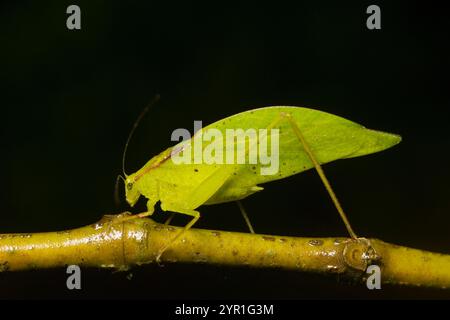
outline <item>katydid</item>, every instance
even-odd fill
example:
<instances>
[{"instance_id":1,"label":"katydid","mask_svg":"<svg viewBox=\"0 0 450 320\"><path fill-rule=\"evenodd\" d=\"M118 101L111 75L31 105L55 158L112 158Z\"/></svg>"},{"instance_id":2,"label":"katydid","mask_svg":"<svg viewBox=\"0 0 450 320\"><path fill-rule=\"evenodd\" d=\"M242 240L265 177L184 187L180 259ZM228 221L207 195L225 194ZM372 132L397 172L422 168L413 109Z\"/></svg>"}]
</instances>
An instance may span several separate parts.
<instances>
[{"instance_id":1,"label":"katydid","mask_svg":"<svg viewBox=\"0 0 450 320\"><path fill-rule=\"evenodd\" d=\"M356 123L328 113L303 107L275 106L249 110L218 121L200 130L189 140L183 141L154 157L135 173L124 176L126 200L131 207L135 205L141 195L148 199L146 212L130 216L124 219L152 216L155 204L159 202L162 210L192 216L191 221L160 250L156 260L158 261L165 250L177 240L187 230L193 226L200 216L197 208L201 206L241 200L263 189L260 184L288 177L312 168L316 169L351 237L357 238L333 190L322 169L321 165L335 160L356 157L384 150L399 143L402 139L398 135L367 129ZM277 142L277 157L278 165L276 172L271 174L262 174L268 163L237 161L237 146L233 144L239 136L228 139L223 143L212 146L216 142L211 138L205 142L202 136L213 129L224 136L232 129L241 129L244 134L243 146L245 159L253 152L257 160L262 151L261 146L271 142ZM213 159L230 159L236 161L226 162L196 161L196 151L204 152L208 149ZM259 132L266 130L263 138L245 134L251 128ZM173 160L182 155L188 160L181 163ZM225 153L234 152L229 158ZM276 135L267 134L276 131ZM215 151L213 157L210 149ZM136 127L136 123L130 137Z\"/></svg>"}]
</instances>

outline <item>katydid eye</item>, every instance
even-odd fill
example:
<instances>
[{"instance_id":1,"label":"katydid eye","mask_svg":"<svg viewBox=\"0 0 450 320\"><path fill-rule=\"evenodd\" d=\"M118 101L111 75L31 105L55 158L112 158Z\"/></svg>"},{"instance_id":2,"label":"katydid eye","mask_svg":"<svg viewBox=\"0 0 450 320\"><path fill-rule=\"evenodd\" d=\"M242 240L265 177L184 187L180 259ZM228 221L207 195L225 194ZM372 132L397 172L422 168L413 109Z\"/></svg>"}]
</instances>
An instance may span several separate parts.
<instances>
[{"instance_id":1,"label":"katydid eye","mask_svg":"<svg viewBox=\"0 0 450 320\"><path fill-rule=\"evenodd\" d=\"M131 190L133 186L133 182L132 184L131 182L127 184L127 189L130 190Z\"/></svg>"}]
</instances>

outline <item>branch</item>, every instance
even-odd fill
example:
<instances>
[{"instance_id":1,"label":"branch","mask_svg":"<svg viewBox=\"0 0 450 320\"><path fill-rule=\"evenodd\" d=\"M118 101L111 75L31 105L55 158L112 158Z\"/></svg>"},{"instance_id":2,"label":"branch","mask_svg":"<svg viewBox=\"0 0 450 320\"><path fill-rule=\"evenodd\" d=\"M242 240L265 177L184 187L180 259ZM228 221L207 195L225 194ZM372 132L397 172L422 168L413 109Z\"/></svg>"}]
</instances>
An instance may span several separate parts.
<instances>
[{"instance_id":1,"label":"branch","mask_svg":"<svg viewBox=\"0 0 450 320\"><path fill-rule=\"evenodd\" d=\"M439 254L395 245L374 239L322 238L301 238L195 229L189 229L182 238L171 246L162 256L162 261L171 262L205 263L221 265L277 268L328 274L338 274L363 282L367 268L371 263L380 265L383 283L446 288L450 288L450 255ZM114 216L106 216L97 223L77 229L58 232L23 234L0 234L0 272L59 267L74 264L85 267L106 268L125 270L133 266L154 263L158 250L170 240L180 228L157 223L150 219L137 219L118 222L125 214Z\"/></svg>"}]
</instances>

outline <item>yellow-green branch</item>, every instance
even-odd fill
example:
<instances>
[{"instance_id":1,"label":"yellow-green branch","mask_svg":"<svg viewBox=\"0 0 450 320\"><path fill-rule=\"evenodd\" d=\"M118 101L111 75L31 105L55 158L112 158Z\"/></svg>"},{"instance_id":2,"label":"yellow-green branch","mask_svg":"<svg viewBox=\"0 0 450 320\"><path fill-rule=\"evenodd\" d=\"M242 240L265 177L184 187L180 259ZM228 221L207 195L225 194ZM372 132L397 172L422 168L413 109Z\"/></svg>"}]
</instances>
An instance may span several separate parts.
<instances>
[{"instance_id":1,"label":"yellow-green branch","mask_svg":"<svg viewBox=\"0 0 450 320\"><path fill-rule=\"evenodd\" d=\"M369 264L378 264L381 269L381 280L386 283L445 288L450 288L450 255L439 254L390 244L375 239L321 238L302 238L195 229L191 229L162 255L162 262L180 262L257 267L272 267L302 271L344 275L362 281L366 275L365 271ZM150 219L136 219L118 223L114 221L119 216L107 216L99 222L85 227L66 231L28 234L0 234L0 272L58 267L74 264L87 267L126 269L133 266L156 262L155 258L159 251L175 234L180 228L156 223Z\"/></svg>"}]
</instances>

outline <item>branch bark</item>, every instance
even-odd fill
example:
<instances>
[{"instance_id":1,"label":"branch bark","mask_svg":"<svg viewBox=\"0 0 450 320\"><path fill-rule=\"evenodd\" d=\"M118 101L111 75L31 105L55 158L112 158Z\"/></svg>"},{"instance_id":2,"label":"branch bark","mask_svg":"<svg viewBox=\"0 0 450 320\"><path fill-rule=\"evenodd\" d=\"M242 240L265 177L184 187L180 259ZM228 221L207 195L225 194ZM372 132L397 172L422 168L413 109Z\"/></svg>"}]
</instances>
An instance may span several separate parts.
<instances>
[{"instance_id":1,"label":"branch bark","mask_svg":"<svg viewBox=\"0 0 450 320\"><path fill-rule=\"evenodd\" d=\"M346 276L359 281L365 281L367 267L372 264L380 265L382 282L404 285L450 288L450 255L429 252L390 244L376 239L322 238L302 238L195 229L190 229L186 234L162 255L162 262L179 263L202 263L237 266L277 268ZM67 231L29 234L0 234L0 272L59 267L74 264L84 267L107 268L126 270L133 266L154 263L158 251L179 231L178 227L162 225L150 219L137 219L119 222L123 215L107 216L95 224Z\"/></svg>"}]
</instances>

